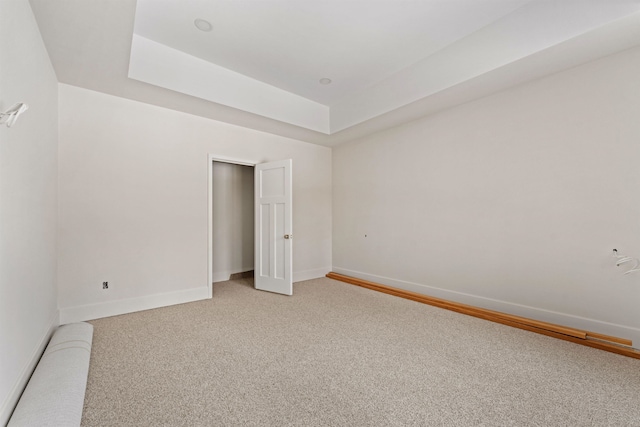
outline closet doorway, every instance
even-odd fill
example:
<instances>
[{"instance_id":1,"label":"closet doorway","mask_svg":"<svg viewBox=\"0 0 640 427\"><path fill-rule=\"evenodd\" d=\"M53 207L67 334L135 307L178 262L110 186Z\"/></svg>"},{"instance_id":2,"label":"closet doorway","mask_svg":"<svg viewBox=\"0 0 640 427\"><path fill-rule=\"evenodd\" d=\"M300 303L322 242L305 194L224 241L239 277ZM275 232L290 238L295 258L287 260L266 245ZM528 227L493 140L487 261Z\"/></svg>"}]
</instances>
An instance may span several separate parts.
<instances>
[{"instance_id":1,"label":"closet doorway","mask_svg":"<svg viewBox=\"0 0 640 427\"><path fill-rule=\"evenodd\" d=\"M213 161L212 168L211 184L212 234L212 283L226 281L230 279L253 278L254 262L254 238L255 234L254 207L254 166L217 161Z\"/></svg>"},{"instance_id":2,"label":"closet doorway","mask_svg":"<svg viewBox=\"0 0 640 427\"><path fill-rule=\"evenodd\" d=\"M228 280L233 274L250 275L254 269L254 285L255 289L287 295L293 295L293 236L292 232L293 218L293 171L292 158L258 163L221 159L210 154L208 171L209 205L209 255L208 296L213 298L213 283Z\"/></svg>"}]
</instances>

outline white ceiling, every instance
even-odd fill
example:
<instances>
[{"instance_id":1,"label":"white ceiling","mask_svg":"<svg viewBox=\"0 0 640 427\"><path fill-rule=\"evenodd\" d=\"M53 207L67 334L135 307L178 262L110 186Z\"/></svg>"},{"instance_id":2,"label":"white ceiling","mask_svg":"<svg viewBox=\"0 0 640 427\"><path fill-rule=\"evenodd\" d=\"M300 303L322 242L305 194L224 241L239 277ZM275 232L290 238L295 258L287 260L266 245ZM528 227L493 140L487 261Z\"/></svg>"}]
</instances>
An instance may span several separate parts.
<instances>
[{"instance_id":1,"label":"white ceiling","mask_svg":"<svg viewBox=\"0 0 640 427\"><path fill-rule=\"evenodd\" d=\"M180 0L138 0L134 32L141 36L327 106L350 94L361 91L508 14L531 0L458 0L452 1L364 0L244 0L240 1ZM214 27L208 34L197 29L194 25L195 18L207 19ZM332 79L332 85L321 85L318 80L325 77Z\"/></svg>"},{"instance_id":2,"label":"white ceiling","mask_svg":"<svg viewBox=\"0 0 640 427\"><path fill-rule=\"evenodd\" d=\"M59 81L66 83L314 143L332 146L529 80L640 44L640 0L183 0L97 0L30 0ZM213 23L212 32L198 31L192 23L198 17ZM330 85L318 84L323 76L334 80Z\"/></svg>"}]
</instances>

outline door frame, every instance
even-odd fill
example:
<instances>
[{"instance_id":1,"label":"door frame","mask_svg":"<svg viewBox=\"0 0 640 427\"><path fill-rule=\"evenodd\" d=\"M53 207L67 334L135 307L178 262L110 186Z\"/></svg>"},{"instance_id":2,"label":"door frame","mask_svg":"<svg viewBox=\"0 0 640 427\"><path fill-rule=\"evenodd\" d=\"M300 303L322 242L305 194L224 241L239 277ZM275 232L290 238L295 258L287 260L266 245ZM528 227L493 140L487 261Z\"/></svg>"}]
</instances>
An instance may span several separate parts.
<instances>
[{"instance_id":1,"label":"door frame","mask_svg":"<svg viewBox=\"0 0 640 427\"><path fill-rule=\"evenodd\" d=\"M224 157L209 153L208 156L208 218L208 292L208 298L212 298L213 294L213 211L213 161L218 162L234 164L245 166L254 167L261 162L256 161Z\"/></svg>"}]
</instances>

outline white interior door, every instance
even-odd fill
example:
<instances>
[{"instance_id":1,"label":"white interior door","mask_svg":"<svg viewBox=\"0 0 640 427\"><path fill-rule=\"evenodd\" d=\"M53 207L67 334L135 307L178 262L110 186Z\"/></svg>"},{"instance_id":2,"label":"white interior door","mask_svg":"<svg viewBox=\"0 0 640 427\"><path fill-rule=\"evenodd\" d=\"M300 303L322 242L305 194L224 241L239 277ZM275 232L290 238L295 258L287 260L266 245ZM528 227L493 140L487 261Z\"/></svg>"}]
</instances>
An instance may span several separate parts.
<instances>
[{"instance_id":1,"label":"white interior door","mask_svg":"<svg viewBox=\"0 0 640 427\"><path fill-rule=\"evenodd\" d=\"M292 159L277 161L255 165L255 288L281 294L292 295Z\"/></svg>"}]
</instances>

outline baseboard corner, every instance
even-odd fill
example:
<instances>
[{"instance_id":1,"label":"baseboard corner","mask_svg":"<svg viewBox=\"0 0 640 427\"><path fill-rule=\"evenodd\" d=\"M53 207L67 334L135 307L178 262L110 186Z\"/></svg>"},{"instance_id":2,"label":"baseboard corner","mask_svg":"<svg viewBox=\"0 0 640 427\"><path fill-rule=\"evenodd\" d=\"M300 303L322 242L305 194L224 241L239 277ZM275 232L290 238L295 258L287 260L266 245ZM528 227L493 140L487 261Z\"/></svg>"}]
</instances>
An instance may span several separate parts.
<instances>
[{"instance_id":1,"label":"baseboard corner","mask_svg":"<svg viewBox=\"0 0 640 427\"><path fill-rule=\"evenodd\" d=\"M293 271L293 281L294 283L318 278L323 277L331 271L331 266L327 267L300 271Z\"/></svg>"}]
</instances>

